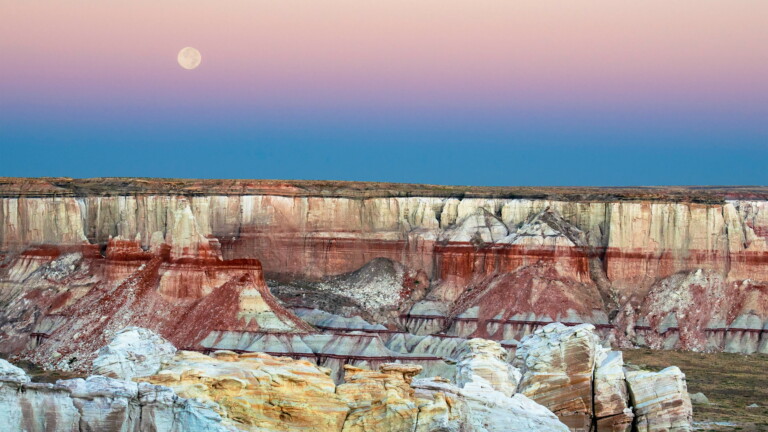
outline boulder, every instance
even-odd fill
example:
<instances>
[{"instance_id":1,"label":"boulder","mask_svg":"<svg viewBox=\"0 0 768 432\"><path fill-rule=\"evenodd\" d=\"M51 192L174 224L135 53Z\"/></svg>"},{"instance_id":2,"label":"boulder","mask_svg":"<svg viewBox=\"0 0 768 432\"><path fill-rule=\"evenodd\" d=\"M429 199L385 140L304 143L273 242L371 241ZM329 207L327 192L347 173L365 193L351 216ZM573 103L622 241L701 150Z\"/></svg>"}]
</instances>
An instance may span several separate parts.
<instances>
[{"instance_id":1,"label":"boulder","mask_svg":"<svg viewBox=\"0 0 768 432\"><path fill-rule=\"evenodd\" d=\"M573 431L589 431L592 425L593 401L592 382L599 344L599 340L592 324L585 324L569 327L559 323L553 323L539 329L533 334L522 339L516 353L515 364L522 370L522 379L519 386L519 392L551 410Z\"/></svg>"},{"instance_id":2,"label":"boulder","mask_svg":"<svg viewBox=\"0 0 768 432\"><path fill-rule=\"evenodd\" d=\"M163 362L170 360L176 352L176 348L168 341L150 330L138 327L127 327L117 333L109 344L100 349L97 354L97 358L93 361L93 373L101 375L128 380L138 377L153 375L159 371Z\"/></svg>"},{"instance_id":3,"label":"boulder","mask_svg":"<svg viewBox=\"0 0 768 432\"><path fill-rule=\"evenodd\" d=\"M462 420L459 424L449 423L442 429L428 429L435 430L477 432L568 432L568 427L564 424L549 410L521 394L510 397L490 387L486 380L465 383L463 388L459 388L443 379L437 378L415 379L413 385L418 399L436 398L440 397L449 402L448 406Z\"/></svg>"},{"instance_id":4,"label":"boulder","mask_svg":"<svg viewBox=\"0 0 768 432\"><path fill-rule=\"evenodd\" d=\"M672 366L657 372L625 370L630 395L636 418L635 423L638 432L687 432L692 430L692 408L684 375L679 368Z\"/></svg>"},{"instance_id":5,"label":"boulder","mask_svg":"<svg viewBox=\"0 0 768 432\"><path fill-rule=\"evenodd\" d=\"M516 393L517 387L522 375L519 370L505 361L508 352L498 342L484 339L476 338L468 341L457 365L456 377L455 381L458 386L462 387L471 382L483 382L491 388L500 392L506 396L510 397Z\"/></svg>"},{"instance_id":6,"label":"boulder","mask_svg":"<svg viewBox=\"0 0 768 432\"><path fill-rule=\"evenodd\" d=\"M692 404L697 405L705 405L710 403L709 399L702 392L698 392L689 395Z\"/></svg>"},{"instance_id":7,"label":"boulder","mask_svg":"<svg viewBox=\"0 0 768 432\"><path fill-rule=\"evenodd\" d=\"M598 432L630 432L634 416L628 402L628 392L625 378L623 358L622 352L612 351L599 347L593 382L594 392L594 416L596 420Z\"/></svg>"}]
</instances>

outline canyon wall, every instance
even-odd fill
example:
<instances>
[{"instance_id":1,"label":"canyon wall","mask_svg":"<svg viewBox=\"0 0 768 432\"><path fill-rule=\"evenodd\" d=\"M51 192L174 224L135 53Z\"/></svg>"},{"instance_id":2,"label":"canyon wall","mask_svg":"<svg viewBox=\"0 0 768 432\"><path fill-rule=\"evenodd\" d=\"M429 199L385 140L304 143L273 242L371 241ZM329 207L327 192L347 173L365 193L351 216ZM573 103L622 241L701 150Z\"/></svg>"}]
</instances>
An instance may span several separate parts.
<instances>
[{"instance_id":1,"label":"canyon wall","mask_svg":"<svg viewBox=\"0 0 768 432\"><path fill-rule=\"evenodd\" d=\"M220 328L207 327L183 338L163 334L178 344L191 348L212 330L312 332L292 313L301 308L315 308L323 295L347 299L353 307L331 313L365 318L391 331L516 341L549 322L593 323L605 337L621 345L641 344L655 348L768 352L768 188L472 188L358 183L241 181L186 181L127 179L5 179L0 182L0 303L7 308L0 320L0 338L20 338L11 351L22 349L24 334L49 336L41 316L55 322L55 311L81 297L95 296L93 287L115 287L149 279L153 297L142 308L165 300L179 316L205 312L200 305L216 290L256 293L253 306L239 296L238 306L229 311L245 321L222 322ZM40 308L40 314L21 320L18 310L34 289L52 289L69 297ZM364 285L344 282L378 259L393 263L400 275L383 285L374 273ZM60 279L51 275L53 266L71 253L81 254ZM251 325L246 309L254 316L269 311L269 324ZM269 296L264 278L282 303L292 306L288 310ZM335 333L360 329L336 328ZM65 314L94 314L70 310Z\"/></svg>"}]
</instances>

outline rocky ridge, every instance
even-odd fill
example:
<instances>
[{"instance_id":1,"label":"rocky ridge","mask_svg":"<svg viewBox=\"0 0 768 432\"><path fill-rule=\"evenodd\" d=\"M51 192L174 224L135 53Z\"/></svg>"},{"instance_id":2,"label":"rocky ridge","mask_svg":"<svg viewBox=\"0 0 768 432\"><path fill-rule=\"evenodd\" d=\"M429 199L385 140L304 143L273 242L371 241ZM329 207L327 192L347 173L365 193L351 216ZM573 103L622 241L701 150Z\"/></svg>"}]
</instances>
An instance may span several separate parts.
<instances>
[{"instance_id":1,"label":"rocky ridge","mask_svg":"<svg viewBox=\"0 0 768 432\"><path fill-rule=\"evenodd\" d=\"M238 354L230 351L217 351L209 355L182 350L169 357L168 344L147 329L129 328L119 332L109 345L101 349L94 363L116 378L97 376L48 384L31 383L24 371L0 360L0 404L14 430L68 431L73 430L153 430L172 431L223 430L412 431L628 431L634 426L638 431L691 431L691 406L683 374L674 366L657 373L623 369L620 355L601 347L591 325L569 328L557 323L545 327L522 341L517 357L523 373L505 361L505 352L496 341L474 339L467 342L453 377L413 378L422 372L421 366L404 363L384 363L375 370L346 365L344 383L336 385L329 370L308 361L257 353ZM594 406L591 394L580 390L594 385ZM35 409L20 409L28 403ZM585 370L590 363L594 370Z\"/></svg>"},{"instance_id":2,"label":"rocky ridge","mask_svg":"<svg viewBox=\"0 0 768 432\"><path fill-rule=\"evenodd\" d=\"M179 337L168 325L153 328L179 346L191 347L214 331L252 326L273 332L313 331L264 292L265 276L277 297L291 308L317 308L348 318L358 317L392 331L505 340L518 339L551 322L593 323L604 337L624 345L646 345L656 348L765 353L768 321L768 217L767 192L760 188L472 188L379 184L316 182L93 179L2 179L0 186L0 335L4 354L16 354L52 339L83 340L92 338L79 330L56 334L86 319L81 312L108 295L130 296L135 287L147 285L164 299L213 307L213 298L241 297L231 291L257 293L267 307L241 299L226 312L235 318ZM666 309L657 301L673 294L680 298L705 298L712 307L705 310ZM149 294L129 308L164 307ZM132 321L116 323L107 330L114 332ZM228 282L224 294L207 297ZM104 345L104 338L89 344L89 349ZM553 299L540 293L554 286Z\"/></svg>"}]
</instances>

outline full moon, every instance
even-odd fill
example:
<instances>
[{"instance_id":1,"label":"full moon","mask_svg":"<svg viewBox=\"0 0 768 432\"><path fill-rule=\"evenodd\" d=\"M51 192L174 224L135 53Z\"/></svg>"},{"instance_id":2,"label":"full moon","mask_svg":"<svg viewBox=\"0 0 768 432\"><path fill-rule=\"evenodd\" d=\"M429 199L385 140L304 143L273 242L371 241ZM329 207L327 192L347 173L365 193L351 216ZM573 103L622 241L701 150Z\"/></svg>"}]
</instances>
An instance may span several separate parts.
<instances>
[{"instance_id":1,"label":"full moon","mask_svg":"<svg viewBox=\"0 0 768 432\"><path fill-rule=\"evenodd\" d=\"M177 60L180 66L185 69L190 70L197 68L201 62L201 56L200 52L196 49L192 47L184 47L178 54Z\"/></svg>"}]
</instances>

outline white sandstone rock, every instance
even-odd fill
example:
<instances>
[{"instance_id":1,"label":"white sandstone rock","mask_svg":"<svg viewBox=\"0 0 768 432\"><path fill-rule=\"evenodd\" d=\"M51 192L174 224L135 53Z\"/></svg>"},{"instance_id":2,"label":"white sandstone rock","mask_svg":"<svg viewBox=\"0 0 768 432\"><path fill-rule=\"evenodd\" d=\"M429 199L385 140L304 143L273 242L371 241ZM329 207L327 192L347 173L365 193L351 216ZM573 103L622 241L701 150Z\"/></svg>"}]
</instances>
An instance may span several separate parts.
<instances>
[{"instance_id":1,"label":"white sandstone rock","mask_svg":"<svg viewBox=\"0 0 768 432\"><path fill-rule=\"evenodd\" d=\"M21 383L26 383L30 382L30 378L26 374L24 370L13 365L5 360L0 359L0 381L9 381Z\"/></svg>"},{"instance_id":2,"label":"white sandstone rock","mask_svg":"<svg viewBox=\"0 0 768 432\"><path fill-rule=\"evenodd\" d=\"M93 373L123 379L131 379L155 374L159 371L163 362L171 359L176 352L176 348L168 341L150 330L138 327L127 327L117 333L110 343L99 350L98 356L93 363Z\"/></svg>"},{"instance_id":3,"label":"white sandstone rock","mask_svg":"<svg viewBox=\"0 0 768 432\"><path fill-rule=\"evenodd\" d=\"M592 381L600 338L595 334L593 325L585 324L569 327L559 323L552 323L538 330L533 334L523 338L516 352L515 365L521 368L523 376L519 386L520 392L551 410L574 431L586 431L591 428L593 411Z\"/></svg>"},{"instance_id":4,"label":"white sandstone rock","mask_svg":"<svg viewBox=\"0 0 768 432\"><path fill-rule=\"evenodd\" d=\"M625 371L630 394L636 417L637 432L687 432L692 430L692 408L686 385L685 376L678 367L672 366L658 372L640 371Z\"/></svg>"},{"instance_id":5,"label":"white sandstone rock","mask_svg":"<svg viewBox=\"0 0 768 432\"><path fill-rule=\"evenodd\" d=\"M462 355L457 365L456 380L457 385L463 388L469 383L482 383L495 390L509 397L515 394L521 375L519 370L505 361L508 353L499 342L477 338L465 342L466 350Z\"/></svg>"},{"instance_id":6,"label":"white sandstone rock","mask_svg":"<svg viewBox=\"0 0 768 432\"><path fill-rule=\"evenodd\" d=\"M613 432L622 431L628 432L631 428L634 415L628 404L628 393L623 366L623 353L619 351L612 351L598 346L598 351L593 383L594 397L594 417L596 418L598 431L609 431Z\"/></svg>"},{"instance_id":7,"label":"white sandstone rock","mask_svg":"<svg viewBox=\"0 0 768 432\"><path fill-rule=\"evenodd\" d=\"M96 431L102 432L137 431L174 432L231 432L235 430L222 424L222 418L209 406L199 402L178 397L172 389L166 387L113 379L101 376L94 376L84 379L60 380L56 384L32 383L22 370L0 359L0 431L51 432Z\"/></svg>"},{"instance_id":8,"label":"white sandstone rock","mask_svg":"<svg viewBox=\"0 0 768 432\"><path fill-rule=\"evenodd\" d=\"M467 382L463 388L459 388L443 380L432 378L414 380L412 384L418 398L428 398L432 395L442 393L447 398L459 404L457 408L466 419L459 430L474 432L564 432L569 430L552 412L521 394L517 394L511 397L505 395L489 386L487 382ZM446 430L455 430L448 427Z\"/></svg>"}]
</instances>

